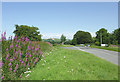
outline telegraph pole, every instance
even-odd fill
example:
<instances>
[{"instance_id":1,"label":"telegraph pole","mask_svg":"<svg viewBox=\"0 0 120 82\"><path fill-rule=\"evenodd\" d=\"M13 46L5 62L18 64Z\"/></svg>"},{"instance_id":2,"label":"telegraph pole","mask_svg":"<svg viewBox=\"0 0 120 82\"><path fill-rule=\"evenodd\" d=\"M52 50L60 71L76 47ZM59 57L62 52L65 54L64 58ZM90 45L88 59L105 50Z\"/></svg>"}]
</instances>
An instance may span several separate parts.
<instances>
[{"instance_id":1,"label":"telegraph pole","mask_svg":"<svg viewBox=\"0 0 120 82\"><path fill-rule=\"evenodd\" d=\"M100 31L100 35L101 45L102 43L102 33Z\"/></svg>"}]
</instances>

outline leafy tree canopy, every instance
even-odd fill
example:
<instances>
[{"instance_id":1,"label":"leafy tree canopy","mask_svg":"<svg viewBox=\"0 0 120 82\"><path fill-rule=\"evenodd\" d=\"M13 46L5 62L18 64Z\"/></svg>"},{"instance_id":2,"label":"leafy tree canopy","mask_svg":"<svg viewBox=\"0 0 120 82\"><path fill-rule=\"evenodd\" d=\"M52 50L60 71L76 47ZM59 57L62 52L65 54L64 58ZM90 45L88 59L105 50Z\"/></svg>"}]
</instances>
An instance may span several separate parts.
<instances>
[{"instance_id":1,"label":"leafy tree canopy","mask_svg":"<svg viewBox=\"0 0 120 82\"><path fill-rule=\"evenodd\" d=\"M61 38L61 42L65 42L66 41L66 37L62 34L60 40Z\"/></svg>"},{"instance_id":2,"label":"leafy tree canopy","mask_svg":"<svg viewBox=\"0 0 120 82\"><path fill-rule=\"evenodd\" d=\"M75 35L74 34L73 42L75 43L76 42L78 44L91 43L92 42L92 38L90 33L89 32L81 31L77 31Z\"/></svg>"},{"instance_id":3,"label":"leafy tree canopy","mask_svg":"<svg viewBox=\"0 0 120 82\"><path fill-rule=\"evenodd\" d=\"M22 36L25 37L30 38L28 39L33 39L35 41L36 40L37 41L41 41L41 36L39 31L37 30L40 30L36 27L32 26L32 27L25 25L15 25L16 29L17 30L14 30L13 34L14 32L15 36L19 37L18 38Z\"/></svg>"}]
</instances>

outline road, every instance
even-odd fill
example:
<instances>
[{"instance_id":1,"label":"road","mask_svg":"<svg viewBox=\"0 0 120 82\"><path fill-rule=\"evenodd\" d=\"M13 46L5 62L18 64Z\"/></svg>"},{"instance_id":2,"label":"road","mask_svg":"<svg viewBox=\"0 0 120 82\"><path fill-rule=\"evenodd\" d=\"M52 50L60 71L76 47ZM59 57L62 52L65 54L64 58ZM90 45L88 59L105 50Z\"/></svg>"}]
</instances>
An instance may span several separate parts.
<instances>
[{"instance_id":1,"label":"road","mask_svg":"<svg viewBox=\"0 0 120 82\"><path fill-rule=\"evenodd\" d=\"M118 56L120 53L119 54L117 53L119 52L107 50L94 48L87 47L83 47L79 46L80 47L77 46L73 46L75 47L63 47L67 49L79 50L93 54L96 56L97 56L110 62L114 64L118 65ZM119 63L120 65L120 60ZM120 59L120 57L119 55L119 57Z\"/></svg>"}]
</instances>

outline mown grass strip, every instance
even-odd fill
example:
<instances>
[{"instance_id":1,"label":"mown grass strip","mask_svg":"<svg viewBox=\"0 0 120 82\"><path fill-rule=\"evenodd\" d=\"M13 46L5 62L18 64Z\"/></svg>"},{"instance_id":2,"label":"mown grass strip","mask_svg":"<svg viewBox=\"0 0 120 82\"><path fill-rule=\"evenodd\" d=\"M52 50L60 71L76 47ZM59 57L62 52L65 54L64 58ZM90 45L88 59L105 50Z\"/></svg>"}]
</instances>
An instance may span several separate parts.
<instances>
[{"instance_id":1,"label":"mown grass strip","mask_svg":"<svg viewBox=\"0 0 120 82\"><path fill-rule=\"evenodd\" d=\"M108 50L120 52L119 48L117 47L105 47L101 46L103 47L99 46L97 46L93 45L89 47L94 48L96 48Z\"/></svg>"},{"instance_id":2,"label":"mown grass strip","mask_svg":"<svg viewBox=\"0 0 120 82\"><path fill-rule=\"evenodd\" d=\"M41 58L43 59L41 61L37 63L36 67L31 70L31 72L28 77L24 77L28 74L24 74L23 78L20 79L25 80L117 80L118 78L118 66L107 61L97 57L91 54L77 50L73 50L65 49L57 47L54 47L54 50L52 52L44 54L45 58Z\"/></svg>"}]
</instances>

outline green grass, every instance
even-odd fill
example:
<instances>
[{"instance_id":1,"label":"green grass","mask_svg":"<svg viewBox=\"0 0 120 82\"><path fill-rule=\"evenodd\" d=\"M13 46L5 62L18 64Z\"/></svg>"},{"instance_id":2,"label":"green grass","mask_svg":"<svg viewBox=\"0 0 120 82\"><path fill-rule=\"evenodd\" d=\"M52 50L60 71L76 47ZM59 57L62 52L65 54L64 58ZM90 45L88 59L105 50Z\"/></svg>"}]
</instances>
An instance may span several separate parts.
<instances>
[{"instance_id":1,"label":"green grass","mask_svg":"<svg viewBox=\"0 0 120 82\"><path fill-rule=\"evenodd\" d=\"M40 47L43 52L49 52L51 49L51 47L45 42L40 41L39 44Z\"/></svg>"},{"instance_id":2,"label":"green grass","mask_svg":"<svg viewBox=\"0 0 120 82\"><path fill-rule=\"evenodd\" d=\"M120 49L119 51L118 47L108 47L98 46L93 45L89 46L92 48L96 48L108 50L120 52Z\"/></svg>"},{"instance_id":3,"label":"green grass","mask_svg":"<svg viewBox=\"0 0 120 82\"><path fill-rule=\"evenodd\" d=\"M57 45L57 47L73 47L73 45Z\"/></svg>"},{"instance_id":4,"label":"green grass","mask_svg":"<svg viewBox=\"0 0 120 82\"><path fill-rule=\"evenodd\" d=\"M45 58L44 58L38 62L35 68L31 69L31 73L28 73L31 74L27 77L25 77L27 74L23 74L23 78L22 76L21 80L117 80L118 78L118 66L111 63L95 56L91 54L81 51L77 50L73 50L65 49L57 47L54 47L54 50L52 52L44 54Z\"/></svg>"}]
</instances>

